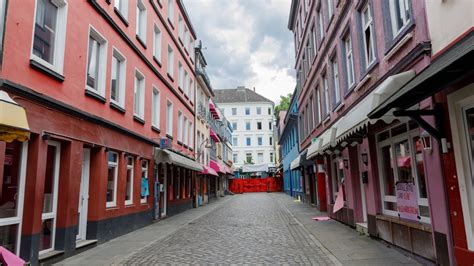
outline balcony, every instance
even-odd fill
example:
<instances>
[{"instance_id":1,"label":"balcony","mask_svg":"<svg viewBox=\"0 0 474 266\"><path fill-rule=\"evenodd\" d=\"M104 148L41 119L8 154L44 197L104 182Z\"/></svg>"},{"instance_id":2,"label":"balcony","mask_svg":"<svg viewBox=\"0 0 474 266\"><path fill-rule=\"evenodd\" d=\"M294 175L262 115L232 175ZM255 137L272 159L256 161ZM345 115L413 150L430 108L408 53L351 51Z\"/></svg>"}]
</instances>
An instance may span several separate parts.
<instances>
[{"instance_id":1,"label":"balcony","mask_svg":"<svg viewBox=\"0 0 474 266\"><path fill-rule=\"evenodd\" d=\"M203 81L206 85L211 93L212 93L212 88L211 84L210 79L207 74L204 67L199 63L197 64L196 65L196 73L198 77L202 78Z\"/></svg>"},{"instance_id":2,"label":"balcony","mask_svg":"<svg viewBox=\"0 0 474 266\"><path fill-rule=\"evenodd\" d=\"M197 112L198 117L207 121L207 118L209 113L208 106L205 105L201 102L199 102L197 106L196 112Z\"/></svg>"}]
</instances>

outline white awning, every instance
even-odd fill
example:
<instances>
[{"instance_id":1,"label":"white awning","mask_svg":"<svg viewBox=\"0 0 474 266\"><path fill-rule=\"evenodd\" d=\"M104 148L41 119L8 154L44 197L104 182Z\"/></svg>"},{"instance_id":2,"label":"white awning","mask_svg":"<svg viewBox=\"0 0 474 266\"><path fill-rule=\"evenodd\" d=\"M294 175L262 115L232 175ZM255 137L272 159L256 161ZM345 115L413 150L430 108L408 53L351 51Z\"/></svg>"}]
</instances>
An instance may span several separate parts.
<instances>
[{"instance_id":1,"label":"white awning","mask_svg":"<svg viewBox=\"0 0 474 266\"><path fill-rule=\"evenodd\" d=\"M154 158L156 163L167 163L179 166L190 169L191 170L198 171L202 171L203 169L201 165L195 161L192 160L184 156L178 154L169 150L163 149L155 148L155 154Z\"/></svg>"},{"instance_id":2,"label":"white awning","mask_svg":"<svg viewBox=\"0 0 474 266\"><path fill-rule=\"evenodd\" d=\"M394 116L392 112L387 113L387 114L379 119L370 120L367 115L376 108L402 87L415 76L415 71L412 70L393 75L384 80L378 87L355 106L342 118L340 120L334 142L339 143L347 139L351 135L369 124L373 124L382 119L387 124L391 123L395 120L400 118Z\"/></svg>"},{"instance_id":3,"label":"white awning","mask_svg":"<svg viewBox=\"0 0 474 266\"><path fill-rule=\"evenodd\" d=\"M336 142L335 143L337 130L338 129L340 122L345 118L343 117L337 121L329 128L326 129L320 136L321 140L322 138L322 143L320 148L320 152L321 152L327 149L332 146L335 146Z\"/></svg>"},{"instance_id":4,"label":"white awning","mask_svg":"<svg viewBox=\"0 0 474 266\"><path fill-rule=\"evenodd\" d=\"M300 161L301 155L299 155L291 162L290 167L290 169L293 170L299 167L300 167Z\"/></svg>"},{"instance_id":5,"label":"white awning","mask_svg":"<svg viewBox=\"0 0 474 266\"><path fill-rule=\"evenodd\" d=\"M242 170L243 173L256 172L268 172L269 165L266 163L262 164L249 164L243 165Z\"/></svg>"},{"instance_id":6,"label":"white awning","mask_svg":"<svg viewBox=\"0 0 474 266\"><path fill-rule=\"evenodd\" d=\"M308 147L307 159L311 159L312 158L318 154L320 149L322 145L322 139L323 138L319 137Z\"/></svg>"}]
</instances>

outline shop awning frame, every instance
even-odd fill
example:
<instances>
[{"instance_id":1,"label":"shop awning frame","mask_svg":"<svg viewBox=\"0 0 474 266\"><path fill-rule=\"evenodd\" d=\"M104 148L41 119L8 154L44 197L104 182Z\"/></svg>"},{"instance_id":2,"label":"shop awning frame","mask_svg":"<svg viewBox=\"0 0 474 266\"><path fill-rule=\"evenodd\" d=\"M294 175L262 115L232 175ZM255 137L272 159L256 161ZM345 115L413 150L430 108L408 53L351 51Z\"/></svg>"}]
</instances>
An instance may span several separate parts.
<instances>
[{"instance_id":1,"label":"shop awning frame","mask_svg":"<svg viewBox=\"0 0 474 266\"><path fill-rule=\"evenodd\" d=\"M202 174L207 175L218 176L218 174L215 170L208 166L202 165L201 165L203 169L201 172Z\"/></svg>"},{"instance_id":2,"label":"shop awning frame","mask_svg":"<svg viewBox=\"0 0 474 266\"><path fill-rule=\"evenodd\" d=\"M155 148L154 153L154 158L156 163L167 163L200 172L203 171L203 167L198 163L197 162L177 153L174 152L170 150L165 149Z\"/></svg>"},{"instance_id":3,"label":"shop awning frame","mask_svg":"<svg viewBox=\"0 0 474 266\"><path fill-rule=\"evenodd\" d=\"M11 142L16 140L22 142L28 140L30 137L30 130L27 119L26 111L23 107L18 104L4 91L0 90L0 141Z\"/></svg>"}]
</instances>

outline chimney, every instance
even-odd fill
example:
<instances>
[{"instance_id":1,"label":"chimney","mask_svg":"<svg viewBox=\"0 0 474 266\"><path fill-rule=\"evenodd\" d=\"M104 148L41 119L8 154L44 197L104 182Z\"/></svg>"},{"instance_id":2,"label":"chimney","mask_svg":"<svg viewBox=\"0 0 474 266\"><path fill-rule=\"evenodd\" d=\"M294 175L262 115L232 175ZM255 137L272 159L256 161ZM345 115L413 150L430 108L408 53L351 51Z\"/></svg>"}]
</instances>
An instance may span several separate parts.
<instances>
[{"instance_id":1,"label":"chimney","mask_svg":"<svg viewBox=\"0 0 474 266\"><path fill-rule=\"evenodd\" d=\"M254 86L253 89L254 93L256 90Z\"/></svg>"}]
</instances>

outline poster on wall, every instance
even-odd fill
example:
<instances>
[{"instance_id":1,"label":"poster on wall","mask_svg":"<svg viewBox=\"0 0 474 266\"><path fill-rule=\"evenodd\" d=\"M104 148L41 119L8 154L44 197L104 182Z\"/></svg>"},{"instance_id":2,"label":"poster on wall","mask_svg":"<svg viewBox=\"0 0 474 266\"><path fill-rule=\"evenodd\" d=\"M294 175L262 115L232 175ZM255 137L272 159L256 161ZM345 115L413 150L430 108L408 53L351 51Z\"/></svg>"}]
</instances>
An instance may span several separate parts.
<instances>
[{"instance_id":1,"label":"poster on wall","mask_svg":"<svg viewBox=\"0 0 474 266\"><path fill-rule=\"evenodd\" d=\"M421 217L419 215L419 210L416 192L416 188L414 183L398 182L396 186L397 204L397 208L399 217L403 219L407 219L412 220L419 221Z\"/></svg>"}]
</instances>

